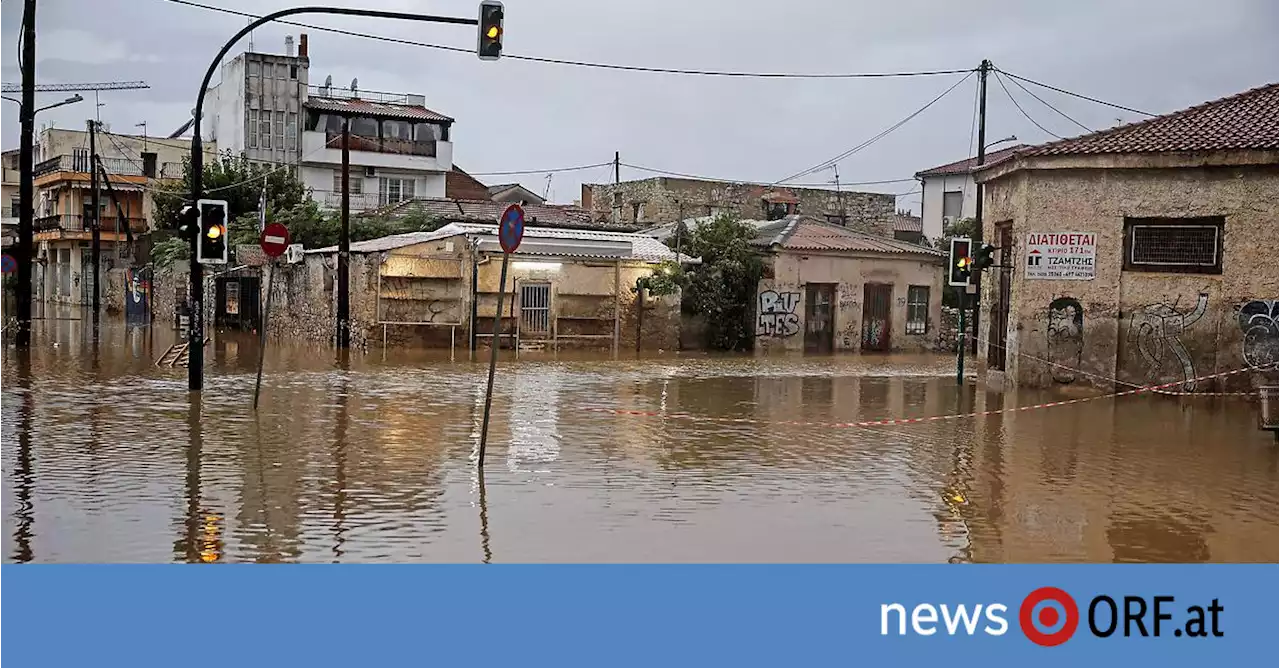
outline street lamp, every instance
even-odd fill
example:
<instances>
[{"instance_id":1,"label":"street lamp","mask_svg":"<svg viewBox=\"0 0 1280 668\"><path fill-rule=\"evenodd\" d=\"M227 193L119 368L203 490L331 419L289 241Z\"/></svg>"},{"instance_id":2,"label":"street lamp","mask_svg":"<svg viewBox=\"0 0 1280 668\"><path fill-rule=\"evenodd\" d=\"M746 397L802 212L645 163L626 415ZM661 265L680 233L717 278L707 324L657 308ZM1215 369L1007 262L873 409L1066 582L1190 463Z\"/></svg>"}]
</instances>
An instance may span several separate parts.
<instances>
[{"instance_id":1,"label":"street lamp","mask_svg":"<svg viewBox=\"0 0 1280 668\"><path fill-rule=\"evenodd\" d=\"M1016 135L1009 135L1011 136L989 143L984 147L984 151L992 146L1003 143L1013 141L1018 141Z\"/></svg>"},{"instance_id":2,"label":"street lamp","mask_svg":"<svg viewBox=\"0 0 1280 668\"><path fill-rule=\"evenodd\" d=\"M77 103L83 101L84 98L79 94L76 94L60 102L42 107L37 107L33 113L36 113L61 106ZM21 107L21 101L16 99L5 96L3 99L17 104Z\"/></svg>"}]
</instances>

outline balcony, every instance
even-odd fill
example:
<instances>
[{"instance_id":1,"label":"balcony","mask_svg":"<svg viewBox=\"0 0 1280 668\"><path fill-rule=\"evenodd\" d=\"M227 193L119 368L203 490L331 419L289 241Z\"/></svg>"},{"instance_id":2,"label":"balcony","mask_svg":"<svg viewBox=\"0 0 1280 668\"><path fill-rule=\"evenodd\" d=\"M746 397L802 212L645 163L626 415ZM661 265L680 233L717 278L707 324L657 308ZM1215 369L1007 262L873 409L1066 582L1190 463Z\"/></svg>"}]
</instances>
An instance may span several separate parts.
<instances>
[{"instance_id":1,"label":"balcony","mask_svg":"<svg viewBox=\"0 0 1280 668\"><path fill-rule=\"evenodd\" d=\"M34 227L36 232L62 232L83 233L68 236L88 238L92 225L86 225L85 216L73 214L54 214L35 218ZM114 214L110 215L104 212L101 219L101 231L105 234L113 234L117 232L118 219ZM133 233L142 233L148 230L147 219L134 217L125 219ZM123 236L125 230L121 229L119 233Z\"/></svg>"},{"instance_id":2,"label":"balcony","mask_svg":"<svg viewBox=\"0 0 1280 668\"><path fill-rule=\"evenodd\" d=\"M90 156L86 154L56 156L38 163L34 167L34 177L59 172L90 173ZM134 161L121 158L100 158L103 166L109 174L123 176L144 176L142 166Z\"/></svg>"},{"instance_id":3,"label":"balcony","mask_svg":"<svg viewBox=\"0 0 1280 668\"><path fill-rule=\"evenodd\" d=\"M378 208L381 205L378 193L351 193L349 203L351 211L364 211ZM341 192L325 192L322 203L325 208L332 209L339 209L341 206Z\"/></svg>"},{"instance_id":4,"label":"balcony","mask_svg":"<svg viewBox=\"0 0 1280 668\"><path fill-rule=\"evenodd\" d=\"M352 167L378 167L400 170L448 172L452 167L452 142L440 140L419 141L365 137L352 135L350 145ZM302 163L335 166L341 164L342 133L315 130L302 132Z\"/></svg>"}]
</instances>

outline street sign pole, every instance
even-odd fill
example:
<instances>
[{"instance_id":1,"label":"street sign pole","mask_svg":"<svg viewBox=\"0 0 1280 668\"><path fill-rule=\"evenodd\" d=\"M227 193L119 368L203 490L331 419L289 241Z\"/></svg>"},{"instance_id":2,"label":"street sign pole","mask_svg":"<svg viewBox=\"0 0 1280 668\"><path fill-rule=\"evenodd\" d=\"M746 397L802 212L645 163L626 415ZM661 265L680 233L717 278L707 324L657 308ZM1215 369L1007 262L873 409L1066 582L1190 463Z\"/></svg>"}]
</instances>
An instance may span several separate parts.
<instances>
[{"instance_id":1,"label":"street sign pole","mask_svg":"<svg viewBox=\"0 0 1280 668\"><path fill-rule=\"evenodd\" d=\"M272 301L274 272L274 267L277 262L278 257L286 251L290 242L290 236L286 227L278 223L272 223L263 226L260 235L260 247L268 257L267 292L262 318L259 325L260 331L260 344L253 402L254 411L258 408L267 340L267 330Z\"/></svg>"},{"instance_id":2,"label":"street sign pole","mask_svg":"<svg viewBox=\"0 0 1280 668\"><path fill-rule=\"evenodd\" d=\"M501 319L510 255L518 248L523 236L524 228L524 211L518 204L512 204L505 209L499 220L498 235L503 254L498 290L497 305L494 318L493 337L491 341L491 351L478 454L478 469L483 472L485 457L495 371L501 332Z\"/></svg>"},{"instance_id":3,"label":"street sign pole","mask_svg":"<svg viewBox=\"0 0 1280 668\"><path fill-rule=\"evenodd\" d=\"M966 346L966 305L967 295L966 288L957 286L957 290L959 309L958 337L957 344L958 351L957 356L957 366L956 379L957 385L963 385L964 367L964 362Z\"/></svg>"}]
</instances>

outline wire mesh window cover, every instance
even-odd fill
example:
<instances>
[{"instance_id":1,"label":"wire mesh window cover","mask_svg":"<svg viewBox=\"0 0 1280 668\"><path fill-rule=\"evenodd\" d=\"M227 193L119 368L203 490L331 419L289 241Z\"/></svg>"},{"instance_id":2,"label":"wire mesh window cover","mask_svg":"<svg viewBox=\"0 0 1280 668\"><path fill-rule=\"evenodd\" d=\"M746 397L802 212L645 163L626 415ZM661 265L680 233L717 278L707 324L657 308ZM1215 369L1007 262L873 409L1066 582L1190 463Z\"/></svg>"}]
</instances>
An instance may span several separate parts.
<instances>
[{"instance_id":1,"label":"wire mesh window cover","mask_svg":"<svg viewBox=\"0 0 1280 668\"><path fill-rule=\"evenodd\" d=\"M363 193L363 175L357 170L349 175L349 193L358 195ZM338 193L342 192L342 170L333 170L333 192Z\"/></svg>"},{"instance_id":2,"label":"wire mesh window cover","mask_svg":"<svg viewBox=\"0 0 1280 668\"><path fill-rule=\"evenodd\" d=\"M1220 227L1214 224L1135 224L1130 227L1130 263L1137 267L1181 267L1214 268L1219 262Z\"/></svg>"},{"instance_id":3,"label":"wire mesh window cover","mask_svg":"<svg viewBox=\"0 0 1280 668\"><path fill-rule=\"evenodd\" d=\"M225 297L224 310L227 315L238 315L240 312L240 282L233 280L225 282Z\"/></svg>"},{"instance_id":4,"label":"wire mesh window cover","mask_svg":"<svg viewBox=\"0 0 1280 668\"><path fill-rule=\"evenodd\" d=\"M906 334L926 334L928 327L929 286L910 286L908 292Z\"/></svg>"},{"instance_id":5,"label":"wire mesh window cover","mask_svg":"<svg viewBox=\"0 0 1280 668\"><path fill-rule=\"evenodd\" d=\"M534 335L550 333L550 283L522 283L520 287L521 333Z\"/></svg>"}]
</instances>

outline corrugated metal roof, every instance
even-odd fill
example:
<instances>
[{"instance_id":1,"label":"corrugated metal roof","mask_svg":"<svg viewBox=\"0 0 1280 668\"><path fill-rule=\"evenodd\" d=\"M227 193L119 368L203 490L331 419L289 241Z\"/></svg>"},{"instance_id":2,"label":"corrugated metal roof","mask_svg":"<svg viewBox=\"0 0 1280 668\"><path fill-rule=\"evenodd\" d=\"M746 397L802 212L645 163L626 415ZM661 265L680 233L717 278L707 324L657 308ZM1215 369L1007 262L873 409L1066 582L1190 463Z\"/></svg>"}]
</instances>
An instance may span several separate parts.
<instances>
[{"instance_id":1,"label":"corrugated metal roof","mask_svg":"<svg viewBox=\"0 0 1280 668\"><path fill-rule=\"evenodd\" d=\"M538 255L562 257L639 260L649 262L676 260L676 254L656 239L639 234L605 231L531 227L525 227L524 241L516 255ZM432 232L413 232L352 243L350 252L360 254L382 252L460 235L476 238L481 242L481 251L488 251L491 244L496 246L497 224L452 223ZM310 253L336 253L337 246L306 251ZM681 255L682 262L697 262L696 258Z\"/></svg>"},{"instance_id":2,"label":"corrugated metal roof","mask_svg":"<svg viewBox=\"0 0 1280 668\"><path fill-rule=\"evenodd\" d=\"M877 236L830 224L807 216L794 215L788 216L760 229L751 245L759 247L776 247L787 250L842 251L896 254L913 254L934 257L942 257L943 253L934 249L890 238Z\"/></svg>"},{"instance_id":3,"label":"corrugated metal roof","mask_svg":"<svg viewBox=\"0 0 1280 668\"><path fill-rule=\"evenodd\" d=\"M344 99L309 97L304 103L305 108L347 114L415 120L453 122L454 119L426 108L420 105L410 105L373 102L357 99Z\"/></svg>"}]
</instances>

